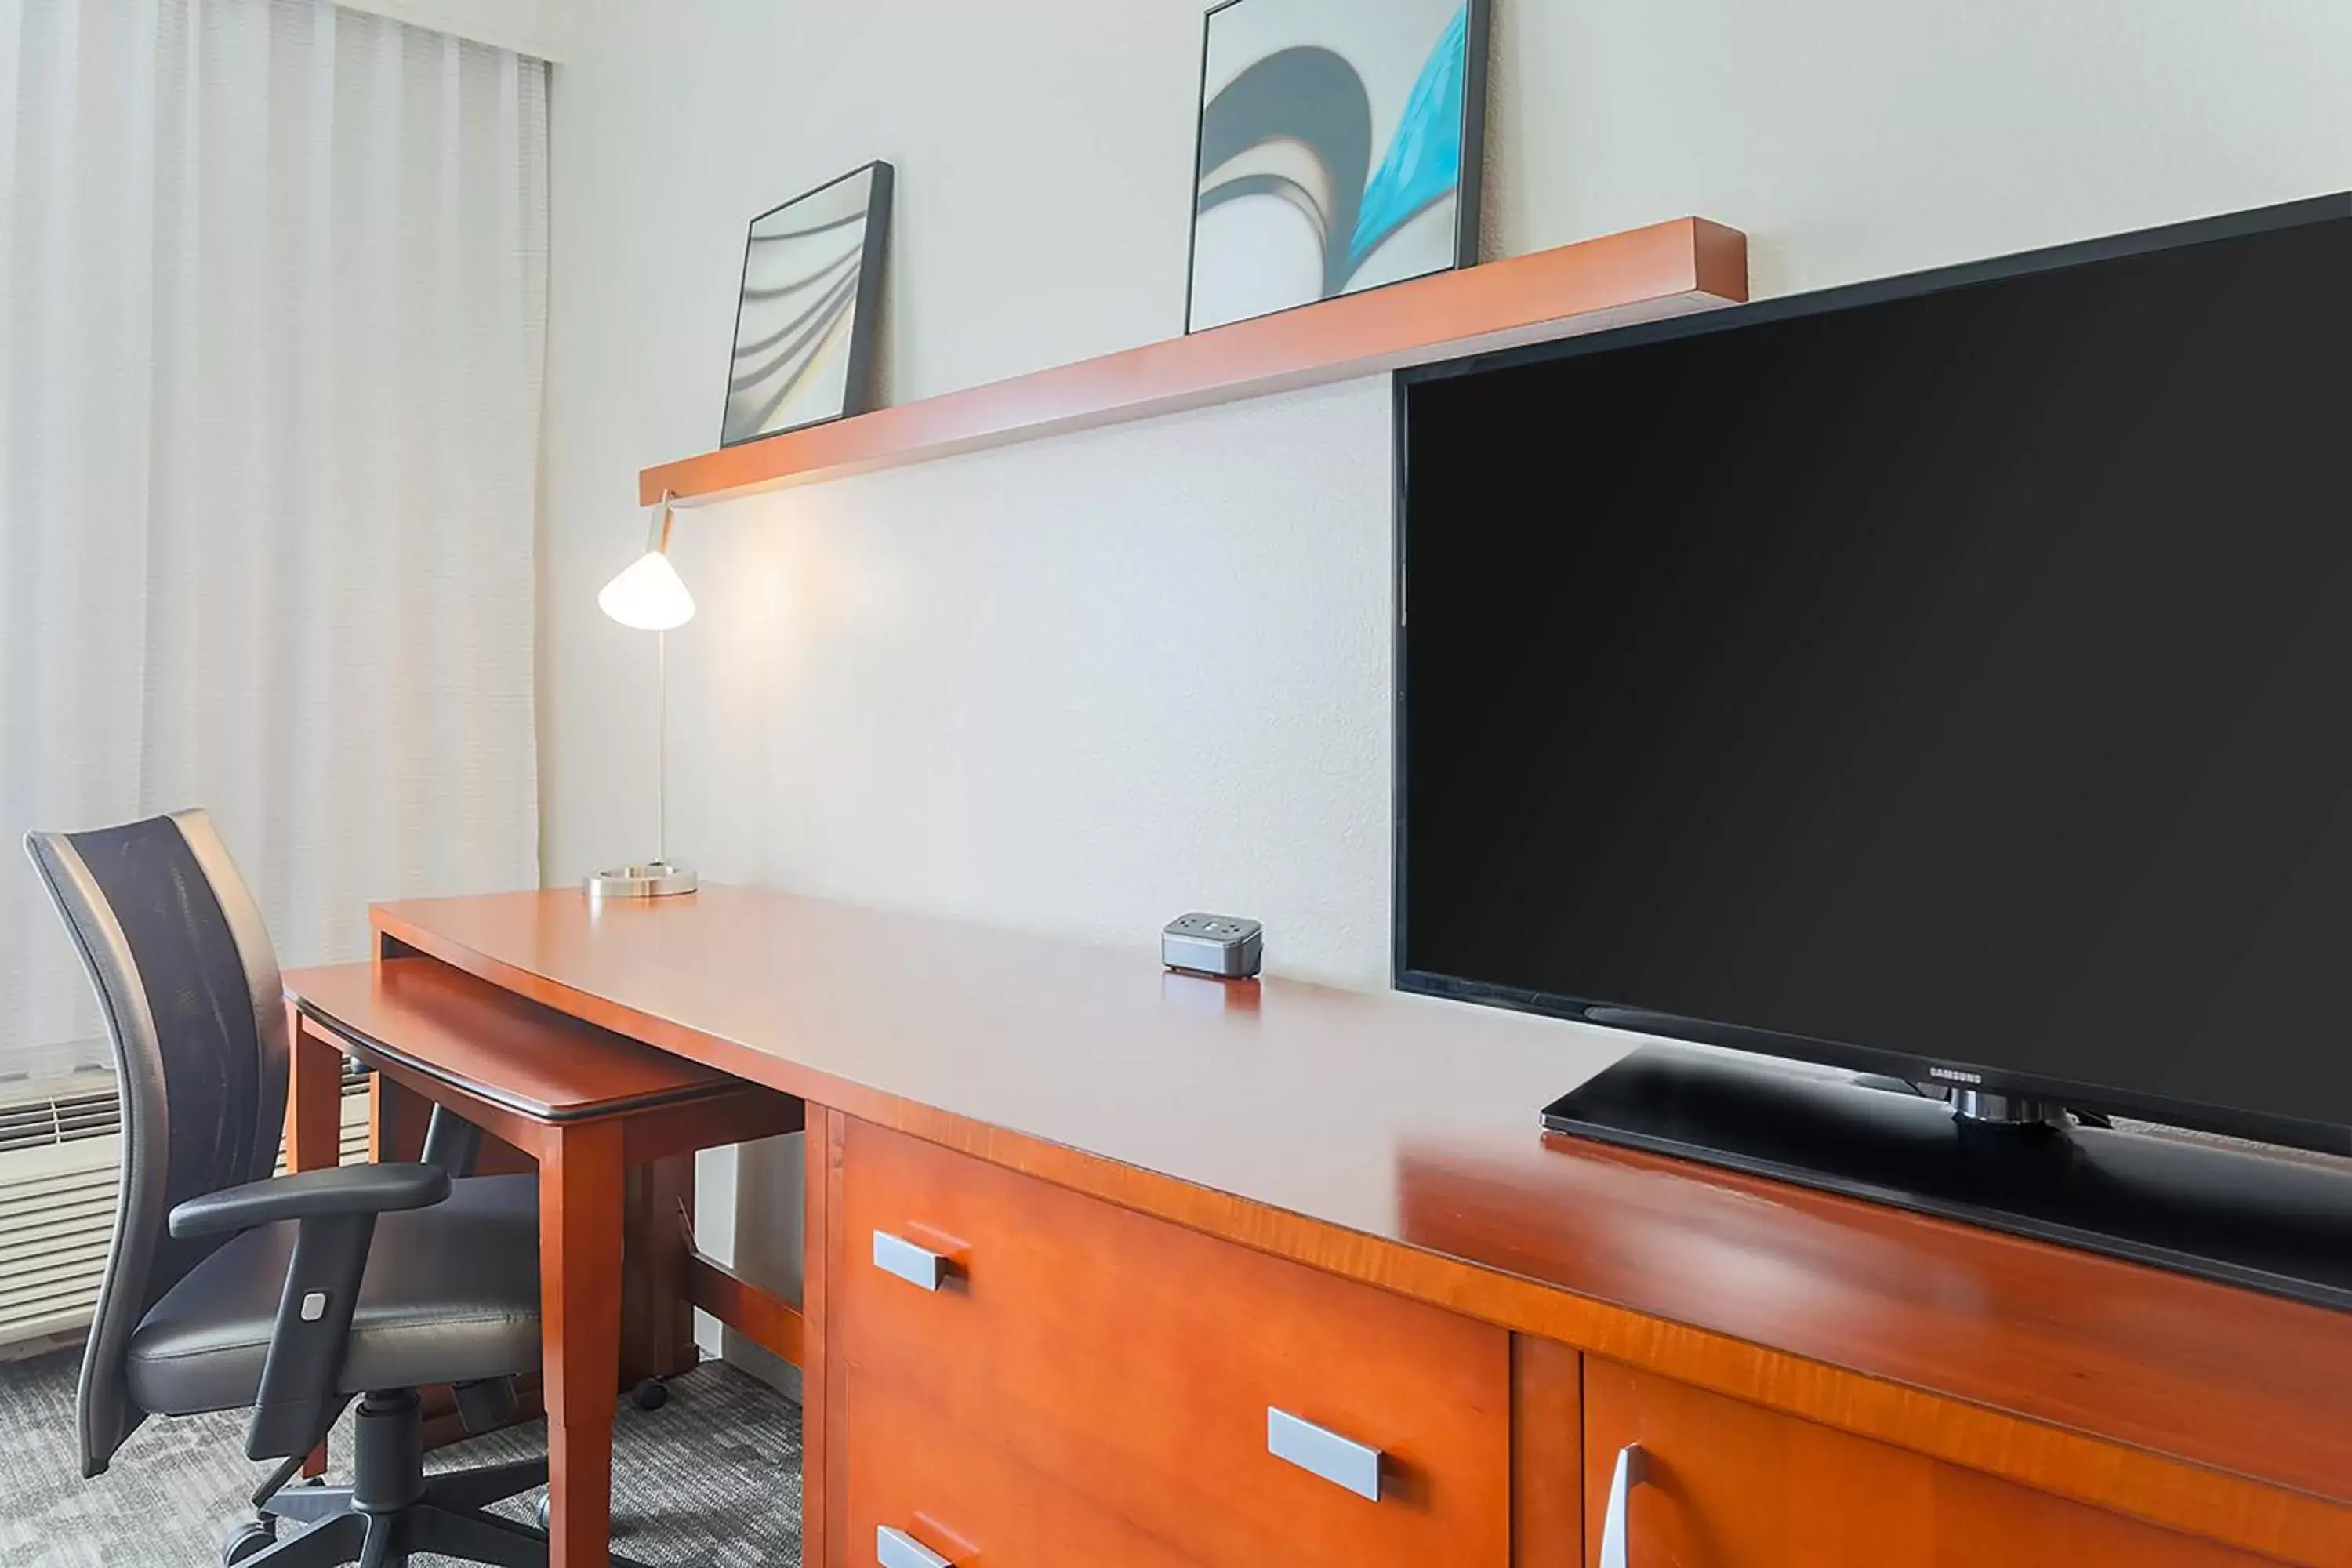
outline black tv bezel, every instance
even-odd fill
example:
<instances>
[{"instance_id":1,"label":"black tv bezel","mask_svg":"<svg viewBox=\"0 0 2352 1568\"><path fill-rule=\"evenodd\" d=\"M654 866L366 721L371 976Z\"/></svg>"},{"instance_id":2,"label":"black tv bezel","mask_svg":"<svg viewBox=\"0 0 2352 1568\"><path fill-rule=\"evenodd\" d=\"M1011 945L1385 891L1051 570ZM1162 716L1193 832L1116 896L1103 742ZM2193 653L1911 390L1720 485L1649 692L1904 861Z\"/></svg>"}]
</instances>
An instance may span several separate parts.
<instances>
[{"instance_id":1,"label":"black tv bezel","mask_svg":"<svg viewBox=\"0 0 2352 1568\"><path fill-rule=\"evenodd\" d=\"M2006 280L2037 274L2352 217L2352 193L2343 193L1645 323L1401 370L1393 377L1392 784L1392 984L1398 991L1465 1001L1911 1081L2056 1101L2074 1109L2124 1116L2334 1154L2352 1156L2352 1127L2011 1070L1982 1063L1824 1039L1479 981L1409 967L1409 712L1406 698L1412 529L1407 506L1412 391L1424 384L1557 360L1608 353Z\"/></svg>"}]
</instances>

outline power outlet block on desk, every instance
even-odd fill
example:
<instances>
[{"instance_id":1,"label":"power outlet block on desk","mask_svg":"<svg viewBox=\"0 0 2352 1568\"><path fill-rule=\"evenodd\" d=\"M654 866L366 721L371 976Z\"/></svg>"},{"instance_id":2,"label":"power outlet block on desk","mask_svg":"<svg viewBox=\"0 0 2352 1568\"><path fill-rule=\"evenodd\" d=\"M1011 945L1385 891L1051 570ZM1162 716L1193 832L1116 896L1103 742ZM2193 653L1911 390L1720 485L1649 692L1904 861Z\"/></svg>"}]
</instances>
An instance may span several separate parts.
<instances>
[{"instance_id":1,"label":"power outlet block on desk","mask_svg":"<svg viewBox=\"0 0 2352 1568\"><path fill-rule=\"evenodd\" d=\"M1255 976L1259 972L1263 955L1263 927L1257 921L1196 911L1181 915L1162 929L1163 964L1171 969L1228 979Z\"/></svg>"}]
</instances>

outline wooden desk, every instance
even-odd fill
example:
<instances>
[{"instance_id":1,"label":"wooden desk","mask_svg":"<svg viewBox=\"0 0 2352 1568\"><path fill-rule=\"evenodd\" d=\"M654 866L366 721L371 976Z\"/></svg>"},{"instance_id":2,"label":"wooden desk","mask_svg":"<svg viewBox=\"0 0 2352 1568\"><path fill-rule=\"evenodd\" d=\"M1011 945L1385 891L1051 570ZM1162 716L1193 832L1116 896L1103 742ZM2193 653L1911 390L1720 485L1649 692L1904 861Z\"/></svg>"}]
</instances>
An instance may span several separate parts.
<instances>
[{"instance_id":1,"label":"wooden desk","mask_svg":"<svg viewBox=\"0 0 2352 1568\"><path fill-rule=\"evenodd\" d=\"M741 889L709 887L688 898L595 906L568 891L379 905L373 917L389 952L417 953L543 1005L807 1102L804 1539L812 1565L870 1563L876 1522L999 1565L1112 1555L1133 1563L1412 1562L1432 1521L1452 1521L1451 1563L1593 1563L1612 1459L1627 1441L1650 1450L1655 1483L1633 1492L1634 1563L2140 1563L2209 1567L2268 1560L2352 1565L2352 1317L1836 1197L1539 1135L1538 1109L1624 1047L1616 1036L1421 998L1270 982L1226 986L1163 974L1149 952L1109 951ZM1265 1389L1283 1384L1311 1422L1383 1432L1383 1500L1351 1498L1264 1454ZM877 1269L867 1232L897 1234L941 1261L943 1291L915 1292ZM575 1535L558 1561L593 1562Z\"/></svg>"},{"instance_id":2,"label":"wooden desk","mask_svg":"<svg viewBox=\"0 0 2352 1568\"><path fill-rule=\"evenodd\" d=\"M550 1010L440 963L397 958L289 972L285 976L292 1047L289 1163L299 1170L334 1163L341 1056L351 1055L423 1100L446 1107L539 1164L543 1396L548 1418L551 1529L560 1561L602 1561L608 1529L612 1422L619 1386L689 1339L689 1248L676 1210L676 1183L690 1183L692 1152L800 1130L803 1112L800 1101ZM640 1349L624 1363L625 1233L650 1289L637 1300ZM625 1178L632 1165L652 1173L631 1203Z\"/></svg>"}]
</instances>

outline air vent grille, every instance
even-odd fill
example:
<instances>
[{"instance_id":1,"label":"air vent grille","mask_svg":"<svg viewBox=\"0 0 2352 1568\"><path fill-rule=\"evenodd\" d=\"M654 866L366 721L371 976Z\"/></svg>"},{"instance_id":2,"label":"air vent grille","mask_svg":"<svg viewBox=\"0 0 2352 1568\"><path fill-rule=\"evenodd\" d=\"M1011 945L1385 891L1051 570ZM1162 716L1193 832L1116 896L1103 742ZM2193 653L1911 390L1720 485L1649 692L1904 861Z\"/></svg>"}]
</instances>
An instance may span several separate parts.
<instances>
[{"instance_id":1,"label":"air vent grille","mask_svg":"<svg viewBox=\"0 0 2352 1568\"><path fill-rule=\"evenodd\" d=\"M116 1095L110 1089L53 1099L37 1100L0 1107L0 1156L17 1149L51 1146L89 1138L109 1136L119 1131L119 1108Z\"/></svg>"},{"instance_id":2,"label":"air vent grille","mask_svg":"<svg viewBox=\"0 0 2352 1568\"><path fill-rule=\"evenodd\" d=\"M121 1130L118 1095L110 1086L45 1098L28 1098L0 1105L0 1157L17 1150L52 1146L113 1135ZM367 1069L359 1062L345 1060L341 1087L345 1097L366 1094L370 1079Z\"/></svg>"}]
</instances>

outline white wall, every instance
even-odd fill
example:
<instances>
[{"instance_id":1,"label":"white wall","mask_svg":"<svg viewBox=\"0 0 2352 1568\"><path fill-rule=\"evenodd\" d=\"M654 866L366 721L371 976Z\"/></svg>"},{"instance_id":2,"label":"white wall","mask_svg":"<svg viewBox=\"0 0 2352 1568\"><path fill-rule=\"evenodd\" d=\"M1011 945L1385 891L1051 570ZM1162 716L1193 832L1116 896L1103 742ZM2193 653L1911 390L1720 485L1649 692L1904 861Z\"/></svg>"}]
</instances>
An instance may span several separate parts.
<instances>
[{"instance_id":1,"label":"white wall","mask_svg":"<svg viewBox=\"0 0 2352 1568\"><path fill-rule=\"evenodd\" d=\"M1168 915L1200 905L1265 919L1272 967L1369 987L1384 982L1387 952L1389 450L1385 385L1370 381L745 500L683 517L677 559L704 611L673 643L679 687L673 847L711 874L1146 947ZM1201 7L1196 0L1002 0L987 5L607 2L574 5L554 86L552 284L542 588L543 866L556 881L649 845L652 649L595 613L595 587L641 546L635 470L714 444L744 221L772 203L876 155L899 173L884 336L888 391L901 401L1171 334L1181 328ZM2338 0L1497 0L1489 149L1488 254L1516 253L1694 212L1748 231L1758 293L1781 293L2352 185L2352 7Z\"/></svg>"}]
</instances>

